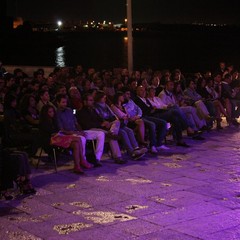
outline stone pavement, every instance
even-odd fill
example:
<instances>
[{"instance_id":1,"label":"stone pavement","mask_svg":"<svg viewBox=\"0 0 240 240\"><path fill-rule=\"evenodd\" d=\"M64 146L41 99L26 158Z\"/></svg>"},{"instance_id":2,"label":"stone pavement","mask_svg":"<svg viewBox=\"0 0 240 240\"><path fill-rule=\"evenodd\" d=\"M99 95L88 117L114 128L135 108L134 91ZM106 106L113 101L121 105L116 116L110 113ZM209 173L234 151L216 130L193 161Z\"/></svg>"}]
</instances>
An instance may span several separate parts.
<instances>
[{"instance_id":1,"label":"stone pavement","mask_svg":"<svg viewBox=\"0 0 240 240\"><path fill-rule=\"evenodd\" d=\"M70 165L59 167L58 173L54 173L53 169L42 167L38 170L33 169L32 181L38 191L36 195L26 197L18 196L14 201L0 201L0 240L13 239L20 240L24 239L69 240L75 239L94 240L125 240L129 239L140 240L195 240L199 239L210 240L229 240L240 239L240 165L239 161L240 149L239 141L240 137L240 129L232 128L226 128L221 131L214 130L203 135L208 141L199 141L187 140L192 147L188 149L172 146L170 151L165 151L156 156L148 154L140 161L130 161L125 165L116 165L109 159L103 160L103 167L86 171L85 176L79 176L72 173Z\"/></svg>"}]
</instances>

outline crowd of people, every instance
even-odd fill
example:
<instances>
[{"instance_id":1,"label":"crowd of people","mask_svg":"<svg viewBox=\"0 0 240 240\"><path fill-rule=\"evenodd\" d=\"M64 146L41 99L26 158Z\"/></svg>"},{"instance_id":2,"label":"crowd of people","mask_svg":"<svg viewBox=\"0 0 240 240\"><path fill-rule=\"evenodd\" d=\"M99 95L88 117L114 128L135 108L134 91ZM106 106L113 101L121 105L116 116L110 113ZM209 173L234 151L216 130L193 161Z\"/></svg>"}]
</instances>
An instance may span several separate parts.
<instances>
[{"instance_id":1,"label":"crowd of people","mask_svg":"<svg viewBox=\"0 0 240 240\"><path fill-rule=\"evenodd\" d=\"M166 141L166 135L171 135L177 146L191 148L184 138L184 132L189 137L197 141L205 140L201 133L215 128L219 130L223 130L222 117L226 118L227 125L237 127L239 124L237 120L240 114L240 84L238 71L231 65L221 62L214 72L195 73L184 76L180 69L157 71L150 69L130 72L126 69L118 69L98 71L92 67L86 70L80 65L73 67L57 67L46 77L43 69L38 69L32 76L28 76L22 69L18 68L11 73L7 72L0 63L0 111L3 116L1 132L3 149L14 147L28 146L27 150L30 157L34 157L38 148L42 147L50 156L52 145L72 149L74 164L73 172L77 174L83 174L85 169L102 166L101 159L105 148L109 149L111 157L116 164L124 164L128 161L122 157L123 149L133 161L140 159L147 153L156 154L162 151L169 151ZM86 154L87 142L92 142L95 155L91 159L87 159Z\"/></svg>"}]
</instances>

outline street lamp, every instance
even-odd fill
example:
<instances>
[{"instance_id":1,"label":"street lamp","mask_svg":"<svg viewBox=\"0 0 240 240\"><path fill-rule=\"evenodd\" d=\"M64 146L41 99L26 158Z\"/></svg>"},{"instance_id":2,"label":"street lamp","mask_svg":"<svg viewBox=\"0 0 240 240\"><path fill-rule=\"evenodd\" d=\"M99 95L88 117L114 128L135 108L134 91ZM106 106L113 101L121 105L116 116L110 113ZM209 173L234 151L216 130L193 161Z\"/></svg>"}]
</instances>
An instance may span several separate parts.
<instances>
[{"instance_id":1,"label":"street lamp","mask_svg":"<svg viewBox=\"0 0 240 240\"><path fill-rule=\"evenodd\" d=\"M129 72L132 72L133 70L133 46L132 29L132 0L127 0L127 21L124 22L127 22L127 33L128 49L128 68Z\"/></svg>"}]
</instances>

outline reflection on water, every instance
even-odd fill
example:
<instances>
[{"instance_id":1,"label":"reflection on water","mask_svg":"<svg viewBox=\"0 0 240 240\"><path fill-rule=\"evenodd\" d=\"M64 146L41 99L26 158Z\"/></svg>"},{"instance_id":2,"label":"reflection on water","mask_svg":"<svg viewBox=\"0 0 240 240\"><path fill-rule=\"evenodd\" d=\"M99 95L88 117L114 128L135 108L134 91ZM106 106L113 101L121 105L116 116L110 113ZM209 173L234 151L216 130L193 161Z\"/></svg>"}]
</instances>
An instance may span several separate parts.
<instances>
[{"instance_id":1,"label":"reflection on water","mask_svg":"<svg viewBox=\"0 0 240 240\"><path fill-rule=\"evenodd\" d=\"M55 56L55 63L57 67L65 67L65 51L64 47L60 47L56 49Z\"/></svg>"}]
</instances>

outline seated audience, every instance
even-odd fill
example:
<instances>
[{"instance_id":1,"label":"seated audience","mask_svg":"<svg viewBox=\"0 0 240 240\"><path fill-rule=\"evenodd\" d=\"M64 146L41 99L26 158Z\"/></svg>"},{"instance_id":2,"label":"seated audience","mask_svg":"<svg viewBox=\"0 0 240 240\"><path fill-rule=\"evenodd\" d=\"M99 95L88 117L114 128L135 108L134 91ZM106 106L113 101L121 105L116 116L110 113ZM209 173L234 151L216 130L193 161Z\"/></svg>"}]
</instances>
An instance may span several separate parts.
<instances>
[{"instance_id":1,"label":"seated audience","mask_svg":"<svg viewBox=\"0 0 240 240\"><path fill-rule=\"evenodd\" d=\"M82 131L81 127L78 123L73 113L73 110L67 107L67 100L66 95L58 95L56 99L57 101L58 106L56 114L57 118L58 125L60 132L60 136L61 134L66 135L68 135L76 137L82 142L82 153L84 158L83 161L82 165L86 166L87 168L90 166L86 160L86 140L96 140L96 146L95 153L96 159L92 161L95 167L101 166L100 162L99 162L102 156L104 144L105 135L102 132L93 130L88 130ZM77 172L82 172L82 170L79 165L79 163L75 162L75 166L74 170Z\"/></svg>"},{"instance_id":2,"label":"seated audience","mask_svg":"<svg viewBox=\"0 0 240 240\"><path fill-rule=\"evenodd\" d=\"M122 104L124 101L124 94L121 92L116 93L116 94L113 99L113 103L111 106L113 113L117 116L121 123L120 127L119 134L121 137L121 141L127 150L128 154L134 159L137 159L141 157L147 152L147 148L139 148L138 144L135 137L134 133L132 129L128 127L128 120L129 118Z\"/></svg>"}]
</instances>

